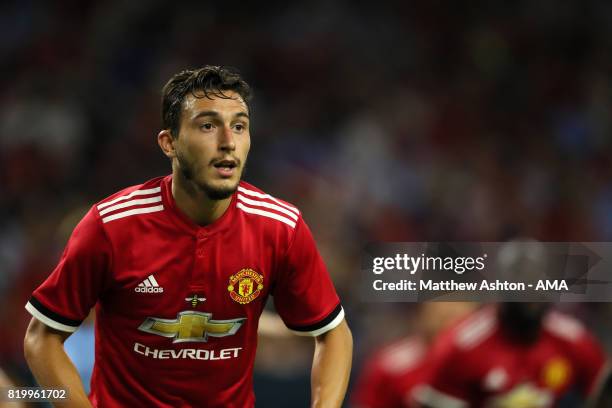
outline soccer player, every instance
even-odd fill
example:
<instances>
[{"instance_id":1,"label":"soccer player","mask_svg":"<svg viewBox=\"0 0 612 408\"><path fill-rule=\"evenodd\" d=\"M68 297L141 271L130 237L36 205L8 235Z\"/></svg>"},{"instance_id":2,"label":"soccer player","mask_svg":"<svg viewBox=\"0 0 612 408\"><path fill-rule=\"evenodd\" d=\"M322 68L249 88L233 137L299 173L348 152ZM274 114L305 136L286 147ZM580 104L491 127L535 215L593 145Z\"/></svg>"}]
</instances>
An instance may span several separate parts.
<instances>
[{"instance_id":1,"label":"soccer player","mask_svg":"<svg viewBox=\"0 0 612 408\"><path fill-rule=\"evenodd\" d=\"M479 407L514 408L578 407L587 402L594 403L609 372L604 353L599 345L585 327L575 319L552 310L547 303L503 303L485 307L442 335L434 347L431 360L432 372L426 390L416 396L422 406L440 408Z\"/></svg>"},{"instance_id":2,"label":"soccer player","mask_svg":"<svg viewBox=\"0 0 612 408\"><path fill-rule=\"evenodd\" d=\"M352 338L344 318L343 309L309 230L298 209L241 180L250 146L250 87L237 73L221 67L210 66L178 73L163 87L162 108L163 129L157 139L162 152L171 160L172 174L129 187L95 204L76 227L55 270L32 295L25 308L33 315L24 343L26 360L41 386L68 388L71 399L66 406L187 407L253 407L255 398L251 387L258 321L268 296L272 294L276 308L286 325L296 333L315 337L315 349L312 370L312 406L340 407L346 390L352 357ZM62 348L63 341L76 329L94 305L96 309L96 357L89 402L75 369Z\"/></svg>"},{"instance_id":3,"label":"soccer player","mask_svg":"<svg viewBox=\"0 0 612 408\"><path fill-rule=\"evenodd\" d=\"M439 408L485 407L500 408L533 408L593 406L602 397L601 392L609 374L609 367L606 356L600 345L584 326L577 320L554 310L550 303L540 302L523 303L514 302L487 305L441 335L434 345L431 355L428 385L414 396L424 407ZM506 243L500 252L499 271L504 276L533 277L534 271L545 270L547 263L546 251L534 240L517 240Z\"/></svg>"},{"instance_id":4,"label":"soccer player","mask_svg":"<svg viewBox=\"0 0 612 408\"><path fill-rule=\"evenodd\" d=\"M362 372L355 385L351 399L351 403L354 408L410 408L418 406L412 394L419 388L424 385L427 379L428 359L431 344L439 331L470 312L475 308L475 303L463 302L429 302L418 305L419 309L416 323L417 332L412 335L387 345L376 351L366 363Z\"/></svg>"}]
</instances>

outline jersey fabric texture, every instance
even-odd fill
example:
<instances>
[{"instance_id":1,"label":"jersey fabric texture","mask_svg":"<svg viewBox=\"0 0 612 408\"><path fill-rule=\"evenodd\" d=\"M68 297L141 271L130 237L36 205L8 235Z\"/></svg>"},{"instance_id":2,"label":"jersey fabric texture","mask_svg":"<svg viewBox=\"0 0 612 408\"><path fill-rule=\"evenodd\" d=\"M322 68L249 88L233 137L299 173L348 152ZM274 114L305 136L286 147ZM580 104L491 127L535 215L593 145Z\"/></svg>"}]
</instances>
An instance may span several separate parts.
<instances>
[{"instance_id":1,"label":"jersey fabric texture","mask_svg":"<svg viewBox=\"0 0 612 408\"><path fill-rule=\"evenodd\" d=\"M463 322L442 335L438 340L432 352L432 372L426 392L418 395L418 399L432 407L456 408L471 407L514 407L525 406L537 408L564 406L581 406L580 402L597 392L598 385L607 374L608 368L603 350L582 324L573 318L554 311L549 312L545 317L537 340L530 344L522 344L504 334L495 307L487 307L478 311Z\"/></svg>"},{"instance_id":2,"label":"jersey fabric texture","mask_svg":"<svg viewBox=\"0 0 612 408\"><path fill-rule=\"evenodd\" d=\"M426 383L428 366L428 347L424 340L418 336L412 336L387 345L375 353L366 363L355 385L353 394L351 398L352 406L356 408L414 408L418 405L412 396L413 391L421 387Z\"/></svg>"},{"instance_id":3,"label":"jersey fabric texture","mask_svg":"<svg viewBox=\"0 0 612 408\"><path fill-rule=\"evenodd\" d=\"M258 319L269 295L273 295L276 310L288 327L299 334L316 336L336 327L344 317L343 309L309 230L297 208L267 194L247 183L241 181L226 212L212 224L202 227L193 223L176 206L171 191L172 177L167 175L121 191L93 206L75 229L55 270L34 292L26 307L31 314L53 329L74 332L93 306L96 310L96 359L92 379L90 399L94 406L219 407L248 407L254 405L252 373L257 342Z\"/></svg>"}]
</instances>

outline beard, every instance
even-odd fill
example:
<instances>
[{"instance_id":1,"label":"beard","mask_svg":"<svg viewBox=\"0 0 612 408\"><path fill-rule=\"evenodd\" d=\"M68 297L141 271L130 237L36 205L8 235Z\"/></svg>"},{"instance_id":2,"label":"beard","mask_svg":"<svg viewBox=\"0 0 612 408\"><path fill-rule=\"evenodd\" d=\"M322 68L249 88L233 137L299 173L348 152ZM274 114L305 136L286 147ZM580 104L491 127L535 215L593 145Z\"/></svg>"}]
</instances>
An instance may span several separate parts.
<instances>
[{"instance_id":1,"label":"beard","mask_svg":"<svg viewBox=\"0 0 612 408\"><path fill-rule=\"evenodd\" d=\"M232 196L237 190L242 175L233 186L214 186L209 183L202 181L196 179L197 170L195 164L191 162L181 154L177 152L177 156L176 156L179 167L180 173L185 180L189 181L189 184L205 194L210 200L223 200Z\"/></svg>"}]
</instances>

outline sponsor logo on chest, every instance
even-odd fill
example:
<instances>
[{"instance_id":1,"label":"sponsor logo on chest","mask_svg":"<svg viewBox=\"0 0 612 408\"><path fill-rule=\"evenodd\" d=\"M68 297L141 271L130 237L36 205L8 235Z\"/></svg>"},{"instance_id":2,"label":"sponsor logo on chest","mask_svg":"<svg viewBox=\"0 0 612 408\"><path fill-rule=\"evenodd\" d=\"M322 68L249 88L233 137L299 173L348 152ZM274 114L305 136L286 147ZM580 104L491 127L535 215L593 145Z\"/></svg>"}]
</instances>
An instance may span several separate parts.
<instances>
[{"instance_id":1,"label":"sponsor logo on chest","mask_svg":"<svg viewBox=\"0 0 612 408\"><path fill-rule=\"evenodd\" d=\"M154 276L151 274L138 285L134 290L137 293L164 293L164 288L160 286Z\"/></svg>"},{"instance_id":2,"label":"sponsor logo on chest","mask_svg":"<svg viewBox=\"0 0 612 408\"><path fill-rule=\"evenodd\" d=\"M166 319L153 317L149 317L140 325L138 329L145 332L173 339L172 343L191 342L207 342L209 337L224 337L234 335L240 328L247 319L242 318L223 320L214 320L211 313L188 310L179 312L176 319Z\"/></svg>"}]
</instances>

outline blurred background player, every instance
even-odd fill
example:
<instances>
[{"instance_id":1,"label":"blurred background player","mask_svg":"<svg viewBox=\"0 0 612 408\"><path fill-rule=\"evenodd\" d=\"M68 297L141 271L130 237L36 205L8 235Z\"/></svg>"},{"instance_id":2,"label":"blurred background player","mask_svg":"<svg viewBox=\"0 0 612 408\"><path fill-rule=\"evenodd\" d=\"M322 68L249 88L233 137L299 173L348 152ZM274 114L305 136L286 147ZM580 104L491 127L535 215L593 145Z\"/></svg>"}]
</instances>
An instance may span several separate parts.
<instances>
[{"instance_id":1,"label":"blurred background player","mask_svg":"<svg viewBox=\"0 0 612 408\"><path fill-rule=\"evenodd\" d=\"M354 386L351 398L351 405L356 408L391 408L414 407L416 403L412 397L412 392L417 388L424 385L427 377L428 361L431 343L440 330L472 311L476 307L476 303L462 302L427 302L417 306L419 310L416 319L416 329L413 334L383 347L379 350L374 352L373 356L367 360L361 373Z\"/></svg>"},{"instance_id":2,"label":"blurred background player","mask_svg":"<svg viewBox=\"0 0 612 408\"><path fill-rule=\"evenodd\" d=\"M517 408L578 407L596 404L609 374L609 364L600 344L580 321L553 310L550 303L503 303L487 306L475 312L464 321L442 334L433 347L428 385L415 394L416 399L426 408L461 408L468 407ZM502 273L520 273L528 275L530 270L543 267L545 260L537 243L517 245L510 241L500 252Z\"/></svg>"}]
</instances>

